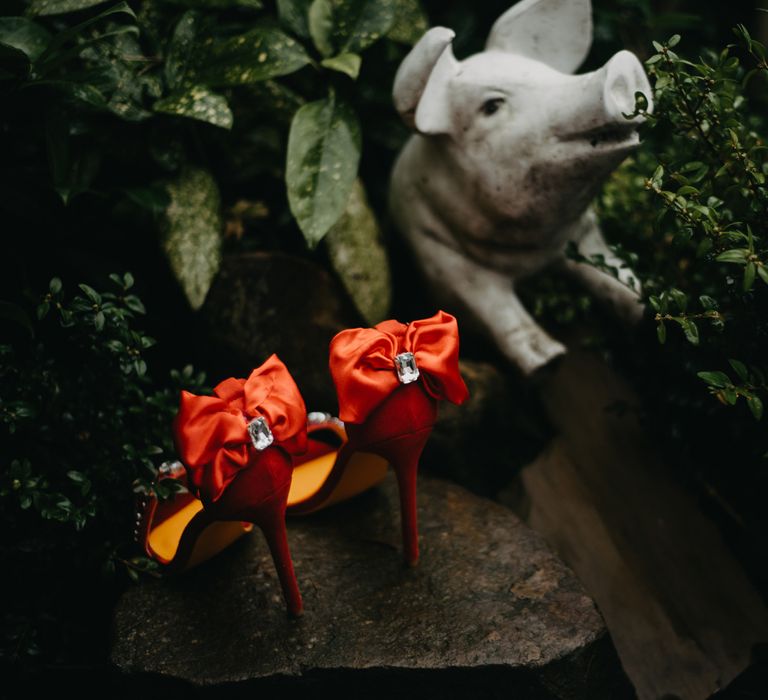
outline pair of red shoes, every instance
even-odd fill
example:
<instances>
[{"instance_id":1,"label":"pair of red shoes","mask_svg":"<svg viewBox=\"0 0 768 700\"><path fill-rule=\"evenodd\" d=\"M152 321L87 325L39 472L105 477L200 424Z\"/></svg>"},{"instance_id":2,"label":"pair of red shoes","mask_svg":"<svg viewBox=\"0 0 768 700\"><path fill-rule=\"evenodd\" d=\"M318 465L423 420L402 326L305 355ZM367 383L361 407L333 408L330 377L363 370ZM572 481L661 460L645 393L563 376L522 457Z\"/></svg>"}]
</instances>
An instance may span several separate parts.
<instances>
[{"instance_id":1,"label":"pair of red shoes","mask_svg":"<svg viewBox=\"0 0 768 700\"><path fill-rule=\"evenodd\" d=\"M182 391L179 412L174 423L174 437L182 465L166 467L160 478L184 478L191 492L159 504L155 498L146 500L137 521L137 533L149 555L171 569L186 569L207 559L256 525L262 529L270 548L290 615L301 615L302 603L286 539L285 514L307 514L358 494L381 481L391 463L399 485L404 555L409 566L418 562L416 487L417 463L436 419L438 399L460 404L469 395L458 368L458 328L453 316L441 311L433 317L404 324L390 319L372 328L344 330L333 338L330 345L330 369L337 391L342 422L326 414L306 413L304 401L285 365L274 354L246 379L227 378L214 389L214 396L198 396Z\"/></svg>"}]
</instances>

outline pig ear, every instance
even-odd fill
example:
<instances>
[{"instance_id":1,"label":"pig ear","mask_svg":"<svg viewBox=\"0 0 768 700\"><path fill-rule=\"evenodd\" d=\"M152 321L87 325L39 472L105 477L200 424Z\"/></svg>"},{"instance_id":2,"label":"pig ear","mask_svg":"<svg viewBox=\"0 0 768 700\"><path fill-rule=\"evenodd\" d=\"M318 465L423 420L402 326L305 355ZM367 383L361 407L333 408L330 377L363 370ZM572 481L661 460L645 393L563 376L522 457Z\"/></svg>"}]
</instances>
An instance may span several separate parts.
<instances>
[{"instance_id":1,"label":"pig ear","mask_svg":"<svg viewBox=\"0 0 768 700\"><path fill-rule=\"evenodd\" d=\"M497 50L517 54L540 61L564 73L573 73L585 59L592 43L592 17L590 0L521 0L498 19L491 30L485 50Z\"/></svg>"},{"instance_id":2,"label":"pig ear","mask_svg":"<svg viewBox=\"0 0 768 700\"><path fill-rule=\"evenodd\" d=\"M448 102L448 86L452 77L458 74L458 63L452 53L451 43L455 35L453 31L443 27L436 27L428 30L402 62L396 74L393 91L393 95L395 106L403 120L409 127L425 134L447 133L451 126Z\"/></svg>"}]
</instances>

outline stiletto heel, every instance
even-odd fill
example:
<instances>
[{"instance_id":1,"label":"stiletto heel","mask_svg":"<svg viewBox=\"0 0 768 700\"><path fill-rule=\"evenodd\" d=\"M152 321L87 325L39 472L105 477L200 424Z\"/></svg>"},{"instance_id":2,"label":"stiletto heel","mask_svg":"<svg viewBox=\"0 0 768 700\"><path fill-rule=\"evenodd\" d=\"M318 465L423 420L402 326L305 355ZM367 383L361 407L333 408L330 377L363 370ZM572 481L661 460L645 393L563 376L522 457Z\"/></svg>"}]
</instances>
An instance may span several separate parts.
<instances>
[{"instance_id":1,"label":"stiletto heel","mask_svg":"<svg viewBox=\"0 0 768 700\"><path fill-rule=\"evenodd\" d=\"M205 562L224 550L257 525L263 532L273 557L290 613L295 616L301 613L302 605L287 544L284 522L288 489L277 484L231 484L227 493L244 493L275 491L275 498L255 506L247 501L239 503L228 502L226 509L210 505L206 509L200 499L189 491L186 468L179 460L160 465L157 478L158 484L168 480L175 481L180 487L170 498L160 501L153 490L137 496L134 538L146 555L158 564L160 572L167 575L178 574ZM346 436L340 421L328 414L312 413L308 417L307 433L308 449L303 458L303 462L334 456ZM278 449L272 459L285 453ZM261 467L266 467L266 461L261 461ZM275 471L286 471L289 466Z\"/></svg>"},{"instance_id":2,"label":"stiletto heel","mask_svg":"<svg viewBox=\"0 0 768 700\"><path fill-rule=\"evenodd\" d=\"M396 475L399 491L404 560L408 566L414 566L418 563L419 555L417 515L417 476L419 459L432 431L431 427L422 429L414 433L395 438L385 443L368 447L371 451L383 457L391 464Z\"/></svg>"},{"instance_id":3,"label":"stiletto heel","mask_svg":"<svg viewBox=\"0 0 768 700\"><path fill-rule=\"evenodd\" d=\"M298 586L288 545L285 517L286 504L284 499L278 505L265 511L257 523L264 535L270 550L278 575L289 612L292 616L297 617L303 614L303 603ZM287 500L287 491L285 496Z\"/></svg>"},{"instance_id":4,"label":"stiletto heel","mask_svg":"<svg viewBox=\"0 0 768 700\"><path fill-rule=\"evenodd\" d=\"M314 460L297 466L294 481L302 486L289 496L288 514L311 513L360 493L382 481L390 464L395 471L399 487L404 557L407 564L416 565L419 555L416 498L417 475L419 459L436 419L438 401L444 398L460 405L469 395L458 368L458 330L454 317L442 311L430 318L406 324L388 320L373 328L342 331L330 343L330 367L339 398L340 416L346 427L346 441L342 443L334 462Z\"/></svg>"},{"instance_id":5,"label":"stiletto heel","mask_svg":"<svg viewBox=\"0 0 768 700\"><path fill-rule=\"evenodd\" d=\"M280 360L274 354L246 380L230 378L220 383L214 390L214 396L198 396L182 391L179 412L174 423L174 435L178 452L186 469L189 488L199 500L198 512L188 520L170 565L177 568L187 566L210 526L228 522L251 523L261 528L270 549L289 613L295 617L302 613L302 602L288 546L285 524L285 511L292 478L292 457L307 450L307 423L304 402L292 378Z\"/></svg>"}]
</instances>

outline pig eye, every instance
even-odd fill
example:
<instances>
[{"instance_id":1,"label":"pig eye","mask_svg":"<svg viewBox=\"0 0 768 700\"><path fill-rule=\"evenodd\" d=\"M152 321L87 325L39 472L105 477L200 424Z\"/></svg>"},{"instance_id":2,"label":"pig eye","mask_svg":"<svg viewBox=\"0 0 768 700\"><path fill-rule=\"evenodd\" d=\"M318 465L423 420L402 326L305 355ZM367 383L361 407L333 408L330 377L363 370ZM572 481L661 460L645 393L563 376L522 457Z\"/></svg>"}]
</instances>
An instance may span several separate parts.
<instances>
[{"instance_id":1,"label":"pig eye","mask_svg":"<svg viewBox=\"0 0 768 700\"><path fill-rule=\"evenodd\" d=\"M480 111L486 116L490 116L497 112L501 106L505 102L504 98L497 97L486 100L483 104Z\"/></svg>"}]
</instances>

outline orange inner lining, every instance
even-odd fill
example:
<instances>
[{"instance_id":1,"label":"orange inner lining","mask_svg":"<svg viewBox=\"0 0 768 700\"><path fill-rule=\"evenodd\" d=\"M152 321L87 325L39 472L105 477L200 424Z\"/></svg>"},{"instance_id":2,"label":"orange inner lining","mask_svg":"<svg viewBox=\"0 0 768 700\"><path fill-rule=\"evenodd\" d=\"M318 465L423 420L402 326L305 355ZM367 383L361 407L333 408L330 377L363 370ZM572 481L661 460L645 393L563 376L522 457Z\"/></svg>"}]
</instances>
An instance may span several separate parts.
<instances>
[{"instance_id":1,"label":"orange inner lining","mask_svg":"<svg viewBox=\"0 0 768 700\"><path fill-rule=\"evenodd\" d=\"M179 495L174 503L159 505L154 519L158 523L148 535L148 548L165 564L174 558L181 538L190 521L203 507L202 502L188 494L186 499ZM314 495L327 480L334 466L339 448L316 440L311 440L307 461L300 462L294 467L288 499L288 506L307 500ZM388 464L384 459L376 455L358 452L351 457L342 477L328 498L314 510L352 497L374 486L385 477ZM197 539L186 569L204 561L228 546L254 526L250 523L218 521L208 526ZM177 508L164 517L163 509Z\"/></svg>"}]
</instances>

